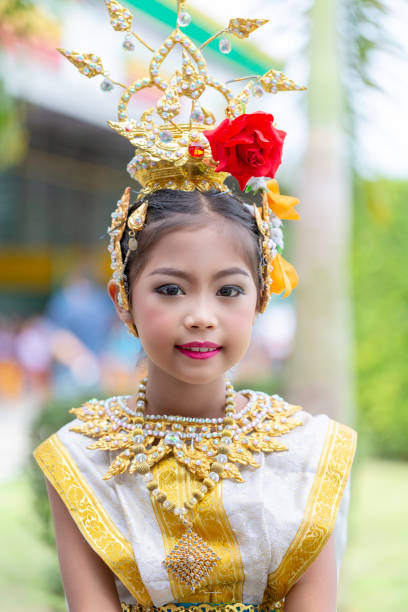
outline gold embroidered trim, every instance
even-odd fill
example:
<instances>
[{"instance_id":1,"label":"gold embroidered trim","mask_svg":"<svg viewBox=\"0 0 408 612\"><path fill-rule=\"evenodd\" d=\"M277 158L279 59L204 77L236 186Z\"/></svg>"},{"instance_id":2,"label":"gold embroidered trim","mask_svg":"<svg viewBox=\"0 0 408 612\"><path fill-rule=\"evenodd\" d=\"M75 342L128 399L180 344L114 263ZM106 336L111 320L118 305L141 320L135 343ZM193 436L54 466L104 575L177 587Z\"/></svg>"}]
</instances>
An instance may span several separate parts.
<instances>
[{"instance_id":1,"label":"gold embroidered trim","mask_svg":"<svg viewBox=\"0 0 408 612\"><path fill-rule=\"evenodd\" d=\"M320 459L318 468L307 503L303 520L294 538L286 552L278 568L268 576L267 586L264 595L264 603L282 599L305 571L316 558L327 541L334 527L338 511L354 458L357 438L356 432L350 428L330 419L329 426L323 450Z\"/></svg>"},{"instance_id":2,"label":"gold embroidered trim","mask_svg":"<svg viewBox=\"0 0 408 612\"><path fill-rule=\"evenodd\" d=\"M196 606L192 605L187 607L178 605L177 603L173 603L158 607L153 607L147 608L134 603L134 605L121 602L122 612L278 612L284 609L284 600L270 605L255 605L242 603L226 604L211 604L203 603Z\"/></svg>"},{"instance_id":3,"label":"gold embroidered trim","mask_svg":"<svg viewBox=\"0 0 408 612\"><path fill-rule=\"evenodd\" d=\"M89 544L126 587L136 600L147 606L151 605L151 599L141 579L133 554L132 546L122 535L110 518L86 481L61 440L54 434L35 449L34 456L44 474L54 487L67 507L74 521Z\"/></svg>"},{"instance_id":4,"label":"gold embroidered trim","mask_svg":"<svg viewBox=\"0 0 408 612\"><path fill-rule=\"evenodd\" d=\"M221 480L214 489L213 504L210 499L203 500L194 524L201 534L211 533L212 545L216 553L221 557L221 561L217 566L210 578L209 585L209 590L215 593L211 597L211 603L234 602L242 601L245 576L241 553L237 538L230 524L223 504L222 493L223 482Z\"/></svg>"},{"instance_id":5,"label":"gold embroidered trim","mask_svg":"<svg viewBox=\"0 0 408 612\"><path fill-rule=\"evenodd\" d=\"M188 587L177 581L169 574L169 581L174 599L179 602L200 603L221 603L227 601L240 601L242 597L243 583L245 578L239 546L228 520L222 501L222 489L219 482L214 488L196 508L196 514L194 518L194 531L204 539L221 560L207 578L203 586L193 593ZM196 478L187 471L172 458L167 458L153 468L154 478L158 483L161 490L178 506L182 506L184 501L191 498ZM183 533L183 527L177 518L168 513L154 499L153 508L162 536L166 557Z\"/></svg>"}]
</instances>

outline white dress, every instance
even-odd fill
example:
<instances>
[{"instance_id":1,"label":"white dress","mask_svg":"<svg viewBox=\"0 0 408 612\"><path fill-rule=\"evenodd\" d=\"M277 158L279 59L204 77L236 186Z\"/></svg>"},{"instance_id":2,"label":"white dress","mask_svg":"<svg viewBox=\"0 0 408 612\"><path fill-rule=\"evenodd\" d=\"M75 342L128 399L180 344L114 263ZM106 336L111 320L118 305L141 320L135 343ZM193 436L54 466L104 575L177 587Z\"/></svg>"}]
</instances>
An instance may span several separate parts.
<instances>
[{"instance_id":1,"label":"white dress","mask_svg":"<svg viewBox=\"0 0 408 612\"><path fill-rule=\"evenodd\" d=\"M253 455L260 467L239 466L244 482L222 479L197 507L193 528L221 559L202 586L194 593L167 571L163 561L182 534L180 523L151 498L142 477L127 472L107 480L102 480L116 454L112 451L87 449L91 439L70 430L83 423L77 419L63 427L36 448L34 455L41 469L60 495L77 525L90 545L114 572L120 601L145 607L161 607L172 603L221 604L244 603L271 609L282 609L286 594L317 556L333 531L335 535L338 573L346 542L346 522L350 491L349 477L356 446L356 432L324 415L313 416L297 407L289 406L287 421L296 418L296 426L279 436L279 441L288 448L282 452L257 452ZM190 497L196 477L172 456L161 460L152 470L166 496L181 504Z\"/></svg>"}]
</instances>

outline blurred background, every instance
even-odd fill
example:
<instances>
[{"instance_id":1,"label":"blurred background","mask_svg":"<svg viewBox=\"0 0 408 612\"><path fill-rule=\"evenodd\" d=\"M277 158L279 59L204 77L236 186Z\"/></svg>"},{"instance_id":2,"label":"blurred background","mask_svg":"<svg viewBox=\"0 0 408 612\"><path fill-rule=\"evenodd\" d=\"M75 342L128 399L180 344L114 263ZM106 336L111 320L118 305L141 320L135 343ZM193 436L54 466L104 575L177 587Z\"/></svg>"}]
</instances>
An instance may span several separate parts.
<instances>
[{"instance_id":1,"label":"blurred background","mask_svg":"<svg viewBox=\"0 0 408 612\"><path fill-rule=\"evenodd\" d=\"M206 54L210 73L221 80L264 74L272 66L309 90L258 97L260 88L254 90L255 107L274 114L278 128L287 131L283 163L277 175L283 193L299 196L301 221L285 228L285 256L299 271L300 285L289 299L274 297L266 314L257 322L248 355L233 373L236 387L253 387L279 393L313 413L324 413L357 429L360 441L353 471L348 547L343 566L338 612L370 612L375 609L408 611L405 553L408 547L408 308L408 217L407 40L408 6L405 0L259 0L250 2L190 0L184 32L198 45L225 26L232 17L266 18L271 21L243 41L224 35L209 45ZM139 343L117 321L104 287L109 276L106 229L117 199L130 180L124 167L132 156L131 146L108 128L105 120L114 119L120 88L100 87L102 79L86 79L55 50L60 47L99 54L115 80L129 82L145 74L149 53L134 39L130 45L123 34L112 31L103 0L0 0L0 536L0 597L3 612L26 606L33 612L64 610L64 605L46 496L41 475L29 457L34 446L70 419L67 409L89 398L134 392L141 370ZM134 13L134 30L156 49L175 26L175 0L133 0L125 3ZM144 90L134 106L135 117L158 97L152 90Z\"/></svg>"}]
</instances>

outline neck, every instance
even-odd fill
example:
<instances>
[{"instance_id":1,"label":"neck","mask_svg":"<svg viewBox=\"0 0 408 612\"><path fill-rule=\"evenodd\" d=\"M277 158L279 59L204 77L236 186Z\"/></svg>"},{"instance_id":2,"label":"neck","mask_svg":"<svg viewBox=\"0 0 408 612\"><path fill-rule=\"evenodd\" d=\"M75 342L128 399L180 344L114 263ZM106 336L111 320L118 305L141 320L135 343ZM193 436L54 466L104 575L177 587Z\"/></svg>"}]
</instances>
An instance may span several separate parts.
<instances>
[{"instance_id":1,"label":"neck","mask_svg":"<svg viewBox=\"0 0 408 612\"><path fill-rule=\"evenodd\" d=\"M226 389L226 381L224 375L208 383L196 384L188 383L172 377L153 366L149 364L148 371L148 381L146 390L147 414L174 415L193 417L219 418L225 415Z\"/></svg>"}]
</instances>

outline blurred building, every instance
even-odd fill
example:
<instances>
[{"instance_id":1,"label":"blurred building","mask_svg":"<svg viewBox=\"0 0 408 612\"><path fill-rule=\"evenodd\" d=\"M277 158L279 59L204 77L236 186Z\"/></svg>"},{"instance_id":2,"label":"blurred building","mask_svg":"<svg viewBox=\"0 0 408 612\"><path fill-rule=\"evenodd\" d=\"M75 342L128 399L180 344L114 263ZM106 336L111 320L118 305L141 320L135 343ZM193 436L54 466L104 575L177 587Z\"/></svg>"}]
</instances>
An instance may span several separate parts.
<instances>
[{"instance_id":1,"label":"blurred building","mask_svg":"<svg viewBox=\"0 0 408 612\"><path fill-rule=\"evenodd\" d=\"M57 12L39 17L39 27L23 39L5 24L1 26L3 57L0 74L7 91L23 109L29 137L28 149L23 163L0 174L0 310L6 314L17 312L24 316L41 310L53 288L61 283L76 263L87 259L96 279L103 282L107 279L109 270L106 252L106 228L110 221L110 211L126 185L131 183L124 169L132 154L131 146L106 126L107 118L115 119L118 89L104 94L99 87L101 79L86 79L56 51L56 47L94 52L103 58L104 65L118 81L129 83L146 72L150 54L141 44L130 53L122 48L124 34L112 31L105 5L102 1L55 3ZM262 73L274 63L271 59L261 55L249 41L234 41L233 50L226 56L219 52L217 40L210 45L206 54L211 72L220 78ZM163 0L147 4L144 9L128 3L135 17L133 26L153 47L158 47L175 26L175 8ZM184 31L196 41L203 42L221 27L193 11L193 23ZM141 93L133 108L135 115L152 104L158 94L149 89ZM174 69L170 66L165 69L169 74Z\"/></svg>"},{"instance_id":2,"label":"blurred building","mask_svg":"<svg viewBox=\"0 0 408 612\"><path fill-rule=\"evenodd\" d=\"M27 109L27 124L30 134L30 146L24 162L19 166L0 175L1 206L0 237L1 245L0 258L2 294L0 306L4 313L18 311L22 316L41 309L53 286L60 283L76 263L87 259L89 272L99 281L106 280L108 265L106 255L106 230L113 205L124 186L121 164L126 155L127 143L100 127L30 104Z\"/></svg>"}]
</instances>

